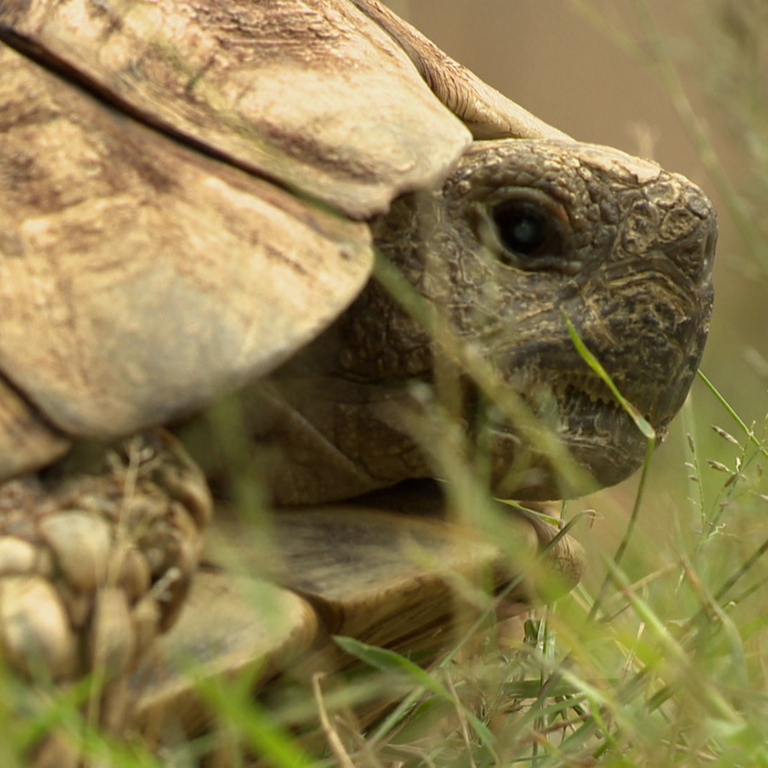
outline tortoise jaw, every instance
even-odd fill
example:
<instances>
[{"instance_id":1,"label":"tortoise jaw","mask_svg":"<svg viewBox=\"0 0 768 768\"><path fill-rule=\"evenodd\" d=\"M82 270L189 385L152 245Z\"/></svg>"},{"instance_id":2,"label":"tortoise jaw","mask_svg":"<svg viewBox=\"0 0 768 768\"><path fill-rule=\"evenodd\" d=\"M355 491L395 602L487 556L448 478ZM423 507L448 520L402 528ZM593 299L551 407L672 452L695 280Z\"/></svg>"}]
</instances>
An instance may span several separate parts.
<instances>
[{"instance_id":1,"label":"tortoise jaw","mask_svg":"<svg viewBox=\"0 0 768 768\"><path fill-rule=\"evenodd\" d=\"M519 395L543 429L554 435L573 461L576 472L569 471L563 453L549 450L546 441L508 421L492 417L489 422L494 494L525 500L571 498L621 482L641 467L647 453L648 441L625 408L621 405L606 383L591 369L576 350L567 328L554 326L547 339L536 338L533 333L510 354L500 349L494 357L498 370L508 371L507 385ZM576 305L569 314L578 333L607 370L619 392L654 429L656 446L666 437L669 423L683 404L698 369L707 335L713 301L709 270L676 307L677 336L673 338L662 326L646 328L647 339L632 325L631 315L609 314L596 323ZM649 298L636 297L635 306L651 316L663 303L651 293ZM646 287L653 288L653 280L646 280Z\"/></svg>"},{"instance_id":2,"label":"tortoise jaw","mask_svg":"<svg viewBox=\"0 0 768 768\"><path fill-rule=\"evenodd\" d=\"M633 474L642 464L647 452L648 437L643 434L626 409L604 383L596 378L585 382L582 388L571 385L567 386L559 399L562 428L561 440L577 463L586 468L600 487L615 485ZM625 388L619 387L619 391L625 391L629 401L654 429L656 446L666 437L668 424L674 414L669 408L671 404L669 398L650 406L647 395L644 403L632 399L632 394Z\"/></svg>"},{"instance_id":3,"label":"tortoise jaw","mask_svg":"<svg viewBox=\"0 0 768 768\"><path fill-rule=\"evenodd\" d=\"M604 382L590 371L564 377L560 373L551 385L539 381L526 387L514 386L518 394L540 426L539 435L526 435L526 430L515 428L505 419L492 417L488 426L493 459L492 482L495 495L525 500L545 500L574 497L621 482L641 467L647 452L647 439ZM669 398L660 398L652 409L643 414L656 432L656 446L666 437L669 422L674 414ZM554 435L573 461L572 472L562 465L562 457L548 452L541 434L546 431Z\"/></svg>"}]
</instances>

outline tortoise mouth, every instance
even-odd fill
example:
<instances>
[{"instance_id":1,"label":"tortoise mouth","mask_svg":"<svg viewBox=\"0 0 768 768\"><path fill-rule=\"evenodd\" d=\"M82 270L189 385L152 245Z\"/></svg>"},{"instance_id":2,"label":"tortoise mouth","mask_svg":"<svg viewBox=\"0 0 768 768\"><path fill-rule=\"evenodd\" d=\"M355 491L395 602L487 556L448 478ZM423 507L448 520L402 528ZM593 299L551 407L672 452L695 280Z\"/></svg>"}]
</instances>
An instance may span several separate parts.
<instances>
[{"instance_id":1,"label":"tortoise mouth","mask_svg":"<svg viewBox=\"0 0 768 768\"><path fill-rule=\"evenodd\" d=\"M485 430L484 443L489 446L492 459L491 479L494 491L498 496L526 500L543 500L574 497L623 481L643 464L647 448L647 439L605 383L592 372L575 372L565 378L561 373L549 383L539 380L522 387L517 381L513 388L531 418L525 427L513 423L497 408L491 408L479 430ZM640 412L655 429L657 445L665 437L671 416L658 407L644 411L639 407Z\"/></svg>"}]
</instances>

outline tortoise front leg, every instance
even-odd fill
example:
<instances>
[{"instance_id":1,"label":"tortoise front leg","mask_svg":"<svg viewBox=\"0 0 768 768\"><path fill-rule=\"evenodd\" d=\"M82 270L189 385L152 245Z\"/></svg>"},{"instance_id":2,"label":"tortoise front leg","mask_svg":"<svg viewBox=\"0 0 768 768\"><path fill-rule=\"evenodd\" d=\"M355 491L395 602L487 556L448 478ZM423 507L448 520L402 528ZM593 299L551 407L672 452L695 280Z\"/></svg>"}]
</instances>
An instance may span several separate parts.
<instances>
[{"instance_id":1,"label":"tortoise front leg","mask_svg":"<svg viewBox=\"0 0 768 768\"><path fill-rule=\"evenodd\" d=\"M118 734L130 719L129 676L159 636L176 622L201 551L202 534L212 514L212 503L205 479L174 438L163 432L128 439L119 449L107 451L100 474L51 470L0 485L0 645L5 664L13 676L34 685L34 701L46 700L39 693L55 685L65 689L88 675L93 685L86 706L88 723ZM77 764L78 747L55 731L31 748L30 763L36 766Z\"/></svg>"}]
</instances>

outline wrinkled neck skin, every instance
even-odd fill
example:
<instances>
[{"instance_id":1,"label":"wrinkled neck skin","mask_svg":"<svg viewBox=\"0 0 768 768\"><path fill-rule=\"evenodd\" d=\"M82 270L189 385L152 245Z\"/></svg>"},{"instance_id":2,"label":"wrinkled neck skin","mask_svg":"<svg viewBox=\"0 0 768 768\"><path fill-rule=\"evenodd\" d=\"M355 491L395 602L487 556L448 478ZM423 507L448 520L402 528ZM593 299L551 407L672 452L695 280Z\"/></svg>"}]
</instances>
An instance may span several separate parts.
<instances>
[{"instance_id":1,"label":"wrinkled neck skin","mask_svg":"<svg viewBox=\"0 0 768 768\"><path fill-rule=\"evenodd\" d=\"M473 462L472 442L480 453L494 494L520 499L555 499L584 491L563 479L553 456L509 418L509 410L480 393L471 372L457 368L455 339L468 346L555 436L596 487L617 483L640 467L647 441L577 351L567 329L566 317L624 395L650 422L660 440L687 395L703 350L712 306L711 272L716 236L715 211L701 191L685 179L613 150L583 145L537 141L478 142L439 192L405 196L371 226L380 252L408 278L438 317L438 334L431 334L373 279L346 314L260 388L256 434L271 447L270 485L277 503L306 503L346 498L408 479L449 474L440 457L450 444ZM452 414L457 428L435 414Z\"/></svg>"}]
</instances>

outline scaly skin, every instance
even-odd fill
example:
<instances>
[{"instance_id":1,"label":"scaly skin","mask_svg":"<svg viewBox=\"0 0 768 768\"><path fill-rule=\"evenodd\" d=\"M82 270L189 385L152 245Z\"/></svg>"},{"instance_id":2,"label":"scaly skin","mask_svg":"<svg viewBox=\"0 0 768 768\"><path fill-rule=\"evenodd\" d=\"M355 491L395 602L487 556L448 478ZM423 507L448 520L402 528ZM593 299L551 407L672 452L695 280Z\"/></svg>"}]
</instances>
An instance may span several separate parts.
<instances>
[{"instance_id":1,"label":"scaly skin","mask_svg":"<svg viewBox=\"0 0 768 768\"><path fill-rule=\"evenodd\" d=\"M624 395L652 425L661 440L689 390L702 353L712 307L711 273L717 229L714 209L704 194L685 178L610 149L572 143L535 141L478 142L439 192L401 197L388 215L372 223L377 246L446 321L449 332L470 345L552 430L599 487L619 482L638 468L645 453L645 438L578 353L568 333L565 315ZM257 430L277 453L270 485L279 503L322 501L362 493L409 478L432 476L435 471L422 440L414 432L424 393L414 382L432 384L445 353L419 321L413 319L374 280L334 326L270 379L267 397L277 410L271 420L260 403ZM521 499L560 498L584 490L564 482L552 461L495 407L484 406L471 376L461 375L458 411L470 433L481 436L491 458L494 493Z\"/></svg>"},{"instance_id":2,"label":"scaly skin","mask_svg":"<svg viewBox=\"0 0 768 768\"><path fill-rule=\"evenodd\" d=\"M174 624L182 607L200 554L204 531L214 508L204 477L172 436L161 433L134 438L108 455L108 467L99 473L71 472L62 467L44 476L29 476L0 484L0 649L5 667L43 689L53 683L65 689L89 675L93 683L87 717L109 732L121 733L130 719L134 693L128 690L128 676L155 645L156 638ZM54 730L34 746L31 765L75 765L77 749L71 751L64 736Z\"/></svg>"}]
</instances>

